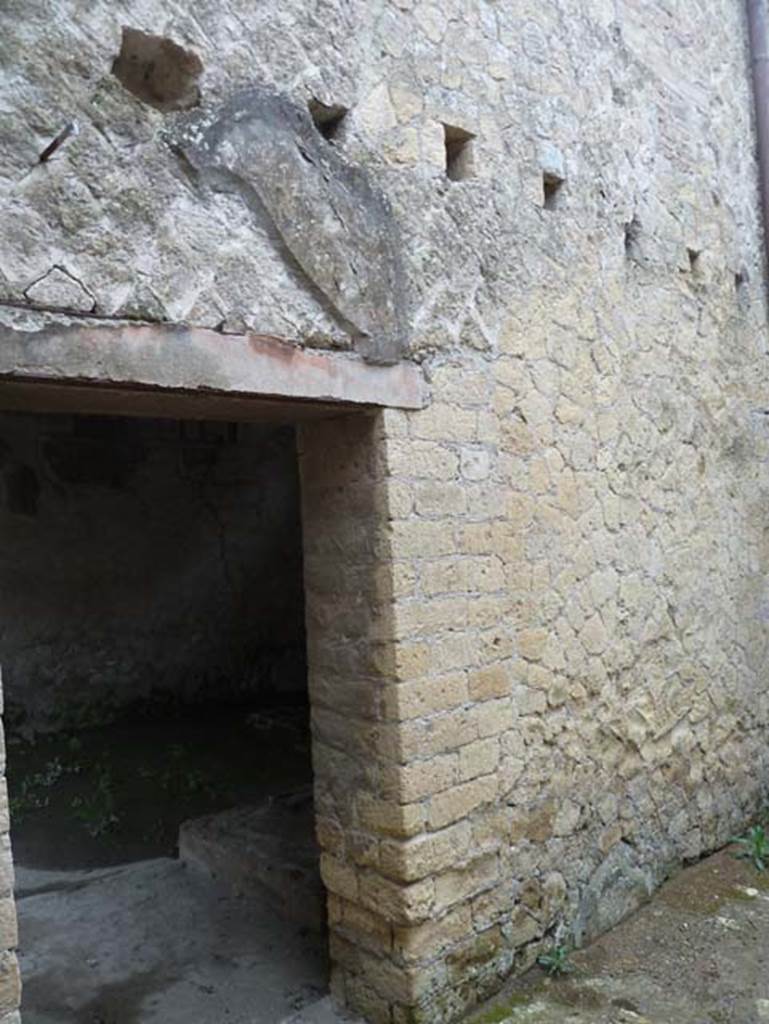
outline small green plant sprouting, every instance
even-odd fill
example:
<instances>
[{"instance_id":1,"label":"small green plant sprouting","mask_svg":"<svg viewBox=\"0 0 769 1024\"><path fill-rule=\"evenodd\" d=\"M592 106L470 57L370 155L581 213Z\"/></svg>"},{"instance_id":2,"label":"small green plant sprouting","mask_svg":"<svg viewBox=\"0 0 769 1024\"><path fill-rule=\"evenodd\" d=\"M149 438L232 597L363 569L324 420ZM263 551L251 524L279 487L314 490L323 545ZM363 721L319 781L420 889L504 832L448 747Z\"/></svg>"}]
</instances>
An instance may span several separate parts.
<instances>
[{"instance_id":1,"label":"small green plant sprouting","mask_svg":"<svg viewBox=\"0 0 769 1024\"><path fill-rule=\"evenodd\" d=\"M19 793L10 796L9 803L10 814L16 824L20 824L30 812L48 807L50 800L49 794L38 790L34 785L31 779L25 779L21 782Z\"/></svg>"},{"instance_id":2,"label":"small green plant sprouting","mask_svg":"<svg viewBox=\"0 0 769 1024\"><path fill-rule=\"evenodd\" d=\"M64 766L59 758L54 758L46 763L41 771L34 773L22 779L18 793L13 795L10 800L10 811L18 823L30 812L48 807L50 802L50 797L47 791L57 783L65 773L79 772L79 766Z\"/></svg>"},{"instance_id":3,"label":"small green plant sprouting","mask_svg":"<svg viewBox=\"0 0 769 1024\"><path fill-rule=\"evenodd\" d=\"M47 788L51 787L59 780L66 770L58 757L47 762L42 771L32 778L41 786Z\"/></svg>"},{"instance_id":4,"label":"small green plant sprouting","mask_svg":"<svg viewBox=\"0 0 769 1024\"><path fill-rule=\"evenodd\" d=\"M570 951L565 945L554 945L547 953L540 955L537 959L537 963L545 969L549 976L559 976L570 973L574 971L574 966L570 961Z\"/></svg>"},{"instance_id":5,"label":"small green plant sprouting","mask_svg":"<svg viewBox=\"0 0 769 1024\"><path fill-rule=\"evenodd\" d=\"M202 794L209 798L215 796L215 791L207 774L201 770L190 765L191 756L189 751L183 744L173 744L170 749L168 762L158 777L158 782L164 791L179 798L183 798Z\"/></svg>"},{"instance_id":6,"label":"small green plant sprouting","mask_svg":"<svg viewBox=\"0 0 769 1024\"><path fill-rule=\"evenodd\" d=\"M750 828L746 834L740 837L735 837L732 841L741 847L736 856L741 859L750 860L759 872L765 870L769 864L769 836L762 826L757 825Z\"/></svg>"},{"instance_id":7,"label":"small green plant sprouting","mask_svg":"<svg viewBox=\"0 0 769 1024\"><path fill-rule=\"evenodd\" d=\"M71 805L78 819L92 838L97 838L116 826L120 820L115 810L115 802L112 784L112 778L109 769L99 767L96 773L96 782L91 792L84 796L76 796L72 801Z\"/></svg>"}]
</instances>

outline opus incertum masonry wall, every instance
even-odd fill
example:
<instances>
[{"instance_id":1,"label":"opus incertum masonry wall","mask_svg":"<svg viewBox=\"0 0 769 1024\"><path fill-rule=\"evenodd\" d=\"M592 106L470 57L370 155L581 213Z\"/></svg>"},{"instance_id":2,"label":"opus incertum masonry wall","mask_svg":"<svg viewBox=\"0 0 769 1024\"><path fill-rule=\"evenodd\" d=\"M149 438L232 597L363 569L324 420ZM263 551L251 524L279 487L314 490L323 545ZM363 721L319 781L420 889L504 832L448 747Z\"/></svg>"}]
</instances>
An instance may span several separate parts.
<instances>
[{"instance_id":1,"label":"opus incertum masonry wall","mask_svg":"<svg viewBox=\"0 0 769 1024\"><path fill-rule=\"evenodd\" d=\"M0 32L0 64L7 126L0 137L0 319L19 356L2 374L26 373L39 339L74 325L183 323L242 338L252 332L373 364L418 363L430 393L426 407L335 416L299 429L310 686L314 727L317 822L328 897L334 994L374 1024L453 1022L556 939L588 940L638 905L674 866L722 843L765 801L767 786L767 513L769 490L765 287L742 5L723 0L685 6L593 0L500 4L490 0L224 3L145 4L133 25L113 3L9 5ZM81 346L77 371L48 357L39 371L82 380L101 350ZM14 1022L18 988L7 953L0 996L1 1024ZM215 354L194 365L200 385L220 378ZM10 911L2 945L15 944Z\"/></svg>"}]
</instances>

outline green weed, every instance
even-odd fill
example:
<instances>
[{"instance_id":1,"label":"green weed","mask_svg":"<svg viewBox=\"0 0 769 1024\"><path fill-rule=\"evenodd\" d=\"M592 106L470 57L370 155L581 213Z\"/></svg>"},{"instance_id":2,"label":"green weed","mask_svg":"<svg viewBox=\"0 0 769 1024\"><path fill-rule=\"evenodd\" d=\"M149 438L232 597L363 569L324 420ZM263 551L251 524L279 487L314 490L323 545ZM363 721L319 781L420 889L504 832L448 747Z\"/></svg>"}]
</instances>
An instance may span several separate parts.
<instances>
[{"instance_id":1,"label":"green weed","mask_svg":"<svg viewBox=\"0 0 769 1024\"><path fill-rule=\"evenodd\" d=\"M86 795L73 798L71 805L76 817L83 825L90 836L94 838L101 836L118 825L120 820L116 810L111 773L108 768L96 767L96 779L93 789Z\"/></svg>"},{"instance_id":2,"label":"green weed","mask_svg":"<svg viewBox=\"0 0 769 1024\"><path fill-rule=\"evenodd\" d=\"M50 802L49 790L66 774L79 772L79 765L65 766L58 757L46 763L42 770L27 776L21 780L19 791L11 796L9 801L10 811L17 823L21 822L29 813L48 807Z\"/></svg>"},{"instance_id":3,"label":"green weed","mask_svg":"<svg viewBox=\"0 0 769 1024\"><path fill-rule=\"evenodd\" d=\"M547 953L540 955L537 959L537 963L546 970L549 976L559 976L571 973L576 969L570 961L570 952L568 948L562 945L554 945Z\"/></svg>"},{"instance_id":4,"label":"green weed","mask_svg":"<svg viewBox=\"0 0 769 1024\"><path fill-rule=\"evenodd\" d=\"M732 841L741 847L736 854L737 858L750 860L758 871L764 871L769 863L769 837L763 827L757 825L750 828L744 836L735 837Z\"/></svg>"}]
</instances>

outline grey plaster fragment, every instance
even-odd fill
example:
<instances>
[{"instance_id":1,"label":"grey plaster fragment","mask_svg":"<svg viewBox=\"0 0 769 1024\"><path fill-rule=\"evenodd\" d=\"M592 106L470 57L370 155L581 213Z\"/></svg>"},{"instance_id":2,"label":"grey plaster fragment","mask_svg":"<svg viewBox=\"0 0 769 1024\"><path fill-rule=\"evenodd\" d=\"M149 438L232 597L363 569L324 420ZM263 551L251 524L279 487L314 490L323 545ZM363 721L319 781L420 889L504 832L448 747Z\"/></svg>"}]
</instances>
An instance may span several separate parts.
<instances>
[{"instance_id":1,"label":"grey plaster fragment","mask_svg":"<svg viewBox=\"0 0 769 1024\"><path fill-rule=\"evenodd\" d=\"M387 199L372 183L366 171L349 165L313 125L309 112L267 87L257 86L238 94L216 111L208 110L181 123L172 142L197 171L213 180L226 176L256 214L266 213L293 260L301 267L311 287L317 290L356 337L356 347L368 360L391 364L404 352L407 338L407 304L398 227Z\"/></svg>"}]
</instances>

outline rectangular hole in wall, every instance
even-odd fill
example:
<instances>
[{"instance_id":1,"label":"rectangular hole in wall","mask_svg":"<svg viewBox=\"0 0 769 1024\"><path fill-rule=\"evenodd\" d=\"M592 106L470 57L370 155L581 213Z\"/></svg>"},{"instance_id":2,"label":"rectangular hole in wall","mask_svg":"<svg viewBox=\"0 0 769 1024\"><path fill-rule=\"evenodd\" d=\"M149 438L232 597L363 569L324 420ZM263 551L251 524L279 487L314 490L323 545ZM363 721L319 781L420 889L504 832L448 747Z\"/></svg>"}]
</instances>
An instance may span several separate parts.
<instances>
[{"instance_id":1,"label":"rectangular hole in wall","mask_svg":"<svg viewBox=\"0 0 769 1024\"><path fill-rule=\"evenodd\" d=\"M447 177L453 181L459 181L471 178L475 175L474 135L461 128L444 123L445 168Z\"/></svg>"},{"instance_id":2,"label":"rectangular hole in wall","mask_svg":"<svg viewBox=\"0 0 769 1024\"><path fill-rule=\"evenodd\" d=\"M625 223L623 236L625 255L628 261L632 263L641 264L645 261L642 246L642 226L640 220L635 213L630 221Z\"/></svg>"},{"instance_id":3,"label":"rectangular hole in wall","mask_svg":"<svg viewBox=\"0 0 769 1024\"><path fill-rule=\"evenodd\" d=\"M559 207L562 196L562 191L564 184L564 179L549 172L543 172L543 205L544 209L551 211L555 210Z\"/></svg>"},{"instance_id":4,"label":"rectangular hole in wall","mask_svg":"<svg viewBox=\"0 0 769 1024\"><path fill-rule=\"evenodd\" d=\"M294 427L0 412L0 520L5 541L0 558L0 648L6 704L9 777L25 1018L49 1022L145 1020L190 1024L202 1004L209 1021L252 1019L255 996L279 1020L326 988L325 910L314 831L304 620L301 525Z\"/></svg>"}]
</instances>

